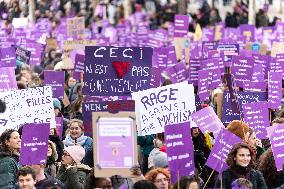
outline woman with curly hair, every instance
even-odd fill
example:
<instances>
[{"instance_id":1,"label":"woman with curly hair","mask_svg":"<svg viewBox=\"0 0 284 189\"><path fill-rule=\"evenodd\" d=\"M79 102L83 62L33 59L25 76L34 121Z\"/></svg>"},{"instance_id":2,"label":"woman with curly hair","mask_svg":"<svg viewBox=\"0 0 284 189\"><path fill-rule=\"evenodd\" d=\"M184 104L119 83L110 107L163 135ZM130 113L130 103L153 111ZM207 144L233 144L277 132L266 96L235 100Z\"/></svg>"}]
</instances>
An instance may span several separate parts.
<instances>
[{"instance_id":1,"label":"woman with curly hair","mask_svg":"<svg viewBox=\"0 0 284 189\"><path fill-rule=\"evenodd\" d=\"M283 183L284 185L284 171L277 171L273 154L271 147L260 157L259 162L257 166L257 169L262 172L264 178L268 187L269 188L273 188L280 187Z\"/></svg>"},{"instance_id":2,"label":"woman with curly hair","mask_svg":"<svg viewBox=\"0 0 284 189\"><path fill-rule=\"evenodd\" d=\"M221 176L223 177L217 179L216 186L217 187L219 188L222 182L222 188L230 189L232 188L232 184L235 180L240 178L244 178L248 180L252 183L253 187L253 189L267 189L267 187L265 181L261 172L257 170L254 169L255 159L254 153L253 152L249 145L241 143L238 143L234 145L232 149L229 153L226 161L229 167L228 169L224 170Z\"/></svg>"},{"instance_id":3,"label":"woman with curly hair","mask_svg":"<svg viewBox=\"0 0 284 189\"><path fill-rule=\"evenodd\" d=\"M158 189L169 189L171 188L170 179L170 174L168 170L166 169L161 168L157 168L150 171L146 174L145 179L150 181L154 183L154 184L157 188Z\"/></svg>"}]
</instances>

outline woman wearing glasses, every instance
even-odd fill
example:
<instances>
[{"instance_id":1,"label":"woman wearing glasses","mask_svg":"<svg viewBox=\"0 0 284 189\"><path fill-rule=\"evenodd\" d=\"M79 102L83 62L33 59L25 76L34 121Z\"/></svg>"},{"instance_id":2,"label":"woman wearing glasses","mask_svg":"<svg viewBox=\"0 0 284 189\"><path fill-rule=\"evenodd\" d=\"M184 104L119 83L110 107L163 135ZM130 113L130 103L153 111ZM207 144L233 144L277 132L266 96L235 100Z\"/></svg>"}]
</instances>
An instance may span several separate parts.
<instances>
[{"instance_id":1,"label":"woman wearing glasses","mask_svg":"<svg viewBox=\"0 0 284 189\"><path fill-rule=\"evenodd\" d=\"M71 189L80 189L84 188L84 183L86 179L87 175L91 170L91 168L86 165L82 164L81 165L81 161L85 155L85 151L83 147L79 145L75 145L77 146L70 146L64 149L64 151L61 162L62 164L59 171L57 175L57 178L65 184L66 188Z\"/></svg>"},{"instance_id":2,"label":"woman wearing glasses","mask_svg":"<svg viewBox=\"0 0 284 189\"><path fill-rule=\"evenodd\" d=\"M171 188L170 179L170 174L168 170L166 169L161 168L157 168L150 171L146 174L145 179L150 181L154 183L154 184L157 188L158 189L169 189Z\"/></svg>"}]
</instances>

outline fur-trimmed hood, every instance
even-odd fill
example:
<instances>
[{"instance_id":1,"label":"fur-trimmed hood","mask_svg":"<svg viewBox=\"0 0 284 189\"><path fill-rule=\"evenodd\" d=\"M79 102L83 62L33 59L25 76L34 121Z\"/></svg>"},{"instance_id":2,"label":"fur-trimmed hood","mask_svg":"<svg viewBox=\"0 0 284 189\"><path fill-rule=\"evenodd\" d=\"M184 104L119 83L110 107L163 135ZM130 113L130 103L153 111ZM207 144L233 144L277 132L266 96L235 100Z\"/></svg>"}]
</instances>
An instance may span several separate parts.
<instances>
[{"instance_id":1,"label":"fur-trimmed hood","mask_svg":"<svg viewBox=\"0 0 284 189\"><path fill-rule=\"evenodd\" d=\"M52 150L52 155L51 155L54 161L57 161L58 157L57 150L56 151L56 146L52 141L48 140L48 144L51 146Z\"/></svg>"}]
</instances>

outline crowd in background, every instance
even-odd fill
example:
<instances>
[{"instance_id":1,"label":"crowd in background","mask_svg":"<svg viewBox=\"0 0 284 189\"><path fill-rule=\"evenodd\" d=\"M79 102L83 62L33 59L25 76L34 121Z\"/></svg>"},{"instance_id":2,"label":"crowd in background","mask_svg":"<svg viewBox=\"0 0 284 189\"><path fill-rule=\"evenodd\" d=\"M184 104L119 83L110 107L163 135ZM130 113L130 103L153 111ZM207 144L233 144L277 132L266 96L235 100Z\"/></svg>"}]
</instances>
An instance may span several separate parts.
<instances>
[{"instance_id":1,"label":"crowd in background","mask_svg":"<svg viewBox=\"0 0 284 189\"><path fill-rule=\"evenodd\" d=\"M51 129L49 139L47 164L19 167L19 153L22 130L6 130L0 137L0 189L29 188L45 189L50 188L86 189L101 188L168 189L197 189L206 185L206 188L244 188L249 189L284 188L284 171L277 171L269 141L262 141L256 138L255 131L242 121L233 121L226 128L242 139L243 143L234 145L228 156L227 163L230 167L220 175L204 165L214 144L214 136L210 133L202 133L199 128L191 128L191 132L194 149L196 172L192 177L181 177L178 183L172 183L168 165L165 142L163 132L155 135L139 136L137 140L139 146L140 158L139 164L131 169L132 173L132 178L122 178L119 174L108 178L98 178L94 175L93 152L93 138L84 135L82 104L86 99L82 92L82 81L75 80L69 71L65 71L65 92L70 102L69 106L64 106L63 102L57 99L53 100L55 117L64 116L63 140L60 139L55 129ZM100 22L104 16L108 17L110 23L114 25L125 21L123 1L115 0L99 3L94 10L93 1L89 0L75 0L71 1L63 0L37 0L35 8L35 19L48 18L54 28L59 24L62 17L85 16L85 27L89 28L93 21ZM177 2L164 0L137 0L132 2L131 6L132 14L136 11L142 11L147 13L151 30L161 27L166 28L167 22L173 22L175 14L178 14ZM26 65L17 68L16 72L18 88L22 89L44 85L43 70L53 70L61 60L62 50L50 49L45 55L40 65L32 68ZM12 18L27 17L29 13L29 5L27 0L12 0L7 3L0 1L0 14L6 27L11 29ZM216 24L221 21L218 9L210 7L206 0L196 14L187 14L192 18L188 30L193 32L197 23L204 27ZM224 24L228 27L237 27L241 24L248 24L248 8L244 2L236 4L232 13L227 13ZM264 10L259 10L256 16L256 26L261 27L274 25L281 20L277 18L270 22ZM284 123L283 111L279 111L271 123L273 125ZM0 110L4 111L6 105L1 103ZM215 92L210 100L213 101Z\"/></svg>"}]
</instances>

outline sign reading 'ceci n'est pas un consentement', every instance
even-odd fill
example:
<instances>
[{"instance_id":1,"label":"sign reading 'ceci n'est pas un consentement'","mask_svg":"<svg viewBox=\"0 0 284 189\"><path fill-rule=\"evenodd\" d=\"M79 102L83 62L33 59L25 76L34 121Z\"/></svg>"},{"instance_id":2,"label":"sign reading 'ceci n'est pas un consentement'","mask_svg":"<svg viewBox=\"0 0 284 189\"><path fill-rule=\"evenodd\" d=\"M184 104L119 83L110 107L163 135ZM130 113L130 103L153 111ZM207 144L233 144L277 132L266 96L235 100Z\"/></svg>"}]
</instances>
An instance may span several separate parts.
<instances>
[{"instance_id":1,"label":"sign reading 'ceci n'est pas un consentement'","mask_svg":"<svg viewBox=\"0 0 284 189\"><path fill-rule=\"evenodd\" d=\"M153 52L152 48L146 47L141 48L135 47L124 47L92 46L87 46L85 49L84 83L83 92L84 94L92 96L129 96L133 92L150 88L151 75L152 57Z\"/></svg>"}]
</instances>

